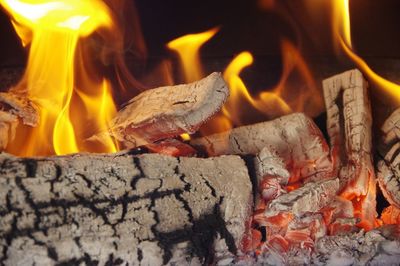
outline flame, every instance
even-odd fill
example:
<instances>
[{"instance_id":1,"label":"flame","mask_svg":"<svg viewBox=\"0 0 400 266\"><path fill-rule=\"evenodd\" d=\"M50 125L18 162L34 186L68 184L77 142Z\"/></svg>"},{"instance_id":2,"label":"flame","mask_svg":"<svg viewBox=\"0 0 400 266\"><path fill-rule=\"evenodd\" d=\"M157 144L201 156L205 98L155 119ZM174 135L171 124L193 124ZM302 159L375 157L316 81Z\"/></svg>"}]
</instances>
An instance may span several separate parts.
<instances>
[{"instance_id":1,"label":"flame","mask_svg":"<svg viewBox=\"0 0 400 266\"><path fill-rule=\"evenodd\" d=\"M283 70L280 80L274 88L267 89L260 93L255 97L251 95L243 81L239 75L243 69L253 64L253 56L248 52L243 52L236 56L228 66L224 73L224 77L230 88L231 95L223 110L224 114L238 125L243 124L240 117L244 110L238 107L243 106L243 100L247 101L251 106L269 118L273 118L290 113L294 111L305 112L309 114L319 114L323 108L323 102L321 94L318 90L313 77L305 61L293 44L286 40L282 40L282 56ZM299 72L301 78L306 86L302 88L293 86L289 83L291 76L295 70Z\"/></svg>"},{"instance_id":2,"label":"flame","mask_svg":"<svg viewBox=\"0 0 400 266\"><path fill-rule=\"evenodd\" d=\"M276 92L261 92L256 99L252 97L239 75L244 68L250 66L253 62L253 56L247 51L241 53L233 59L226 69L223 75L229 86L230 90L230 97L229 99L223 108L223 113L236 124L242 124L239 117L243 111L240 107L243 99L250 103L254 108L263 113L268 115L273 111L282 114L286 114L291 112L291 108L286 103Z\"/></svg>"},{"instance_id":3,"label":"flame","mask_svg":"<svg viewBox=\"0 0 400 266\"><path fill-rule=\"evenodd\" d=\"M40 117L40 125L28 133L21 134L27 136L28 142L24 141L24 146L13 153L24 156L74 153L85 149L81 145L82 141L78 140L76 130L77 124L73 120L78 120L81 124L85 124L85 117L78 115L75 119L71 116L75 107L76 95L76 65L84 65L76 55L78 47L78 42L100 28L112 29L113 25L111 15L107 6L101 0L44 0L40 1L0 0L1 4L12 18L14 27L24 46L30 44L29 56L25 73L21 81L13 90L19 93L25 93L39 107ZM83 86L86 90L102 92L101 105L90 107L93 112L100 112L97 118L102 126L107 116L101 113L112 102L112 97L107 88L109 83L92 80L90 76L82 79L88 81ZM115 150L115 145L110 143L109 151ZM53 144L48 144L51 139ZM89 101L86 101L89 107Z\"/></svg>"},{"instance_id":4,"label":"flame","mask_svg":"<svg viewBox=\"0 0 400 266\"><path fill-rule=\"evenodd\" d=\"M184 71L185 79L186 82L192 82L201 79L204 75L203 70L201 66L199 54L199 49L219 31L219 27L217 27L201 33L193 34L189 34L178 38L168 43L167 46L170 49L178 53L182 67Z\"/></svg>"},{"instance_id":5,"label":"flame","mask_svg":"<svg viewBox=\"0 0 400 266\"><path fill-rule=\"evenodd\" d=\"M400 101L400 85L397 84L385 79L372 70L364 60L354 52L352 45L351 36L351 29L349 5L349 0L339 0L337 1L333 1L334 4L333 9L334 10L333 17L333 28L334 40L338 41L335 43L357 66L368 78L369 81L374 83L375 86L382 89L388 93L392 97L398 101Z\"/></svg>"}]
</instances>

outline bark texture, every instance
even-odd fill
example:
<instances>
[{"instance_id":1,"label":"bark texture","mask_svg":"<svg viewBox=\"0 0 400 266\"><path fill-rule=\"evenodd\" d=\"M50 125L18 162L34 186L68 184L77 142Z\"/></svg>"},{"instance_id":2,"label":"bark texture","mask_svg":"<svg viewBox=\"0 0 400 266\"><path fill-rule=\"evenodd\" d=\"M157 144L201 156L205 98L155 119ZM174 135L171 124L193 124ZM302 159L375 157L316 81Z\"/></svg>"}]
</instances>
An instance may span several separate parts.
<instances>
[{"instance_id":1,"label":"bark texture","mask_svg":"<svg viewBox=\"0 0 400 266\"><path fill-rule=\"evenodd\" d=\"M283 159L292 177L298 177L307 181L315 181L324 179L331 176L332 166L329 156L329 149L320 131L311 119L300 113L295 113L271 121L235 128L230 131L212 135L197 139L192 140L191 144L201 150L205 151L208 155L213 156L224 154L238 154L242 155L249 154L257 154L265 147L272 151L276 151L277 155Z\"/></svg>"},{"instance_id":2,"label":"bark texture","mask_svg":"<svg viewBox=\"0 0 400 266\"><path fill-rule=\"evenodd\" d=\"M327 110L327 129L330 137L331 151L335 169L340 180L341 194L348 199L357 198L361 199L362 211L360 218L366 223L369 228L373 227L376 214L376 179L371 155L372 143L372 135L371 131L372 119L370 102L367 89L368 85L362 74L359 70L355 69L334 76L323 81L323 87L325 102Z\"/></svg>"},{"instance_id":3,"label":"bark texture","mask_svg":"<svg viewBox=\"0 0 400 266\"><path fill-rule=\"evenodd\" d=\"M199 81L188 84L173 86L162 87L145 91L128 102L126 106L117 113L110 126L110 134L125 145L126 149L134 147L158 140L173 137L185 133L195 133L200 126L218 112L226 100L229 94L229 90L220 73L214 72L207 77ZM96 137L101 139L101 135Z\"/></svg>"},{"instance_id":4,"label":"bark texture","mask_svg":"<svg viewBox=\"0 0 400 266\"><path fill-rule=\"evenodd\" d=\"M383 148L380 152L383 158L382 160L378 162L378 172L377 177L379 185L385 197L390 203L400 209L400 140L400 107L386 120L382 127L383 137L383 142L382 146Z\"/></svg>"},{"instance_id":5,"label":"bark texture","mask_svg":"<svg viewBox=\"0 0 400 266\"><path fill-rule=\"evenodd\" d=\"M78 155L44 158L18 158L5 154L0 154L0 263L7 265L69 265L73 264L100 265L133 265L192 264L211 263L215 259L219 259L236 254L240 248L240 241L245 231L245 222L251 209L252 198L250 181L245 163L238 156L225 156L207 159L191 158L177 158L156 154L134 155L127 153L110 155Z\"/></svg>"}]
</instances>

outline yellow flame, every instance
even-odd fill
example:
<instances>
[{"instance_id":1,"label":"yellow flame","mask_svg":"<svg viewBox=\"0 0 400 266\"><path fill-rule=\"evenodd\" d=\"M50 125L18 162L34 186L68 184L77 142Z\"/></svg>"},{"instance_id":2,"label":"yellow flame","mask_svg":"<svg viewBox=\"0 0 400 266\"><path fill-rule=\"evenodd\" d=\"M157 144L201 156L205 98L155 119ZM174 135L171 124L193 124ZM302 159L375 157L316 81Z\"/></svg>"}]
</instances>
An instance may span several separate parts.
<instances>
[{"instance_id":1,"label":"yellow flame","mask_svg":"<svg viewBox=\"0 0 400 266\"><path fill-rule=\"evenodd\" d=\"M26 71L22 79L14 90L21 92L27 92L28 97L40 108L40 125L28 134L28 142L17 155L29 155L64 154L77 152L80 150L71 116L72 104L75 87L75 56L78 42L81 37L87 36L100 27L111 28L112 24L111 14L107 6L100 0L12 0L0 0L0 3L11 16L16 31L24 45L31 43ZM91 81L90 85L97 84L98 87L89 89L102 89L102 84ZM49 139L53 141L53 147L48 146ZM80 117L82 121L86 117Z\"/></svg>"},{"instance_id":2,"label":"yellow flame","mask_svg":"<svg viewBox=\"0 0 400 266\"><path fill-rule=\"evenodd\" d=\"M372 70L364 60L354 52L352 48L351 35L351 28L349 6L349 0L340 0L336 1L332 1L335 3L334 7L333 22L333 26L334 40L337 40L337 44L345 53L362 71L368 78L369 81L374 83L377 87L383 89L390 95L400 102L400 85L394 83L390 81L385 79Z\"/></svg>"},{"instance_id":3,"label":"yellow flame","mask_svg":"<svg viewBox=\"0 0 400 266\"><path fill-rule=\"evenodd\" d=\"M87 117L88 121L96 121L94 126L98 132L107 132L109 128L109 124L117 112L117 110L113 100L112 99L111 86L110 82L104 79L102 83L102 88L100 92L95 95L88 95L78 90L76 91L79 96L84 103L86 109ZM106 153L115 152L119 150L118 144L108 135L104 135L106 136L102 136L102 143L105 147L97 152L102 152ZM85 150L90 151L92 147L88 146ZM85 126L83 123L81 126Z\"/></svg>"},{"instance_id":4,"label":"yellow flame","mask_svg":"<svg viewBox=\"0 0 400 266\"><path fill-rule=\"evenodd\" d=\"M194 34L189 34L178 38L168 43L167 46L170 49L178 53L184 72L186 82L192 82L200 79L204 76L200 61L199 52L202 45L209 40L218 32L219 28L214 28L205 32Z\"/></svg>"}]
</instances>

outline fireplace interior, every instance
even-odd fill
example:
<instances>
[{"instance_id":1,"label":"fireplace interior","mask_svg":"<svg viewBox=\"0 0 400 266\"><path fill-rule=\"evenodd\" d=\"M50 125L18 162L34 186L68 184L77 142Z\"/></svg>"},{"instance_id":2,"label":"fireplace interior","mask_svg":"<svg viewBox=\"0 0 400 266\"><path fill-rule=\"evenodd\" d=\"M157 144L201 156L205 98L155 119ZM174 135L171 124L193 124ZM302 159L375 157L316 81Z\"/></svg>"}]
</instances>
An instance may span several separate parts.
<instances>
[{"instance_id":1,"label":"fireplace interior","mask_svg":"<svg viewBox=\"0 0 400 266\"><path fill-rule=\"evenodd\" d=\"M399 265L400 253L400 84L400 38L398 32L400 2L395 0L372 1L358 0L255 0L247 1L119 0L42 0L37 3L25 0L0 0L0 218L0 261L2 265L208 265Z\"/></svg>"}]
</instances>

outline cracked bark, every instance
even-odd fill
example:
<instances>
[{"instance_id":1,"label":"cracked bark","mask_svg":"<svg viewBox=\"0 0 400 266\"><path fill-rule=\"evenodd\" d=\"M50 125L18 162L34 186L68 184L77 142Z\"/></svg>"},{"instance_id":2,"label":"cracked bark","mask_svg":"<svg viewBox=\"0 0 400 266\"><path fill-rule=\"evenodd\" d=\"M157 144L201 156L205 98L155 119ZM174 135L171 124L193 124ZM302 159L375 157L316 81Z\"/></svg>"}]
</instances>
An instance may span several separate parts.
<instances>
[{"instance_id":1,"label":"cracked bark","mask_svg":"<svg viewBox=\"0 0 400 266\"><path fill-rule=\"evenodd\" d=\"M400 109L398 109L390 115L383 125L381 129L383 133L382 144L381 143L382 148L380 152L382 159L378 163L378 172L377 177L379 185L385 197L390 203L400 209L400 140Z\"/></svg>"},{"instance_id":2,"label":"cracked bark","mask_svg":"<svg viewBox=\"0 0 400 266\"><path fill-rule=\"evenodd\" d=\"M128 102L126 106L121 110L117 114L111 123L109 133L119 141L127 148L131 148L142 145L162 139L174 137L184 133L195 133L201 125L218 112L226 100L229 94L229 90L220 73L214 72L204 79L188 84L162 87L145 91ZM101 140L104 133L92 137L90 140Z\"/></svg>"},{"instance_id":3,"label":"cracked bark","mask_svg":"<svg viewBox=\"0 0 400 266\"><path fill-rule=\"evenodd\" d=\"M376 215L376 182L371 153L372 145L372 135L371 131L372 119L370 102L367 89L368 85L362 74L359 70L355 69L337 75L329 78L323 81L323 89L325 102L327 110L327 129L330 137L331 151L335 169L340 181L340 187L342 196L349 199L362 199L361 202L363 212L360 217L367 227L373 228L374 222Z\"/></svg>"},{"instance_id":4,"label":"cracked bark","mask_svg":"<svg viewBox=\"0 0 400 266\"><path fill-rule=\"evenodd\" d=\"M252 191L247 169L243 161L238 156L225 156L207 159L193 158L177 158L155 154L133 155L126 152L112 155L88 155L80 154L67 156L43 158L18 158L5 154L0 154L0 245L2 249L0 256L1 263L7 265L66 265L82 263L104 265L122 264L147 265L178 264L205 264L222 257L236 255L240 248L240 242L245 230L245 221L250 213L252 201Z\"/></svg>"},{"instance_id":5,"label":"cracked bark","mask_svg":"<svg viewBox=\"0 0 400 266\"><path fill-rule=\"evenodd\" d=\"M285 163L293 179L300 178L307 182L331 178L332 166L329 156L329 148L324 139L320 131L311 119L300 113L295 113L270 121L236 128L229 131L192 140L190 144L203 151L210 156L214 156L224 154L238 154L243 155L250 154L255 155L261 152L265 148L275 152Z\"/></svg>"}]
</instances>

